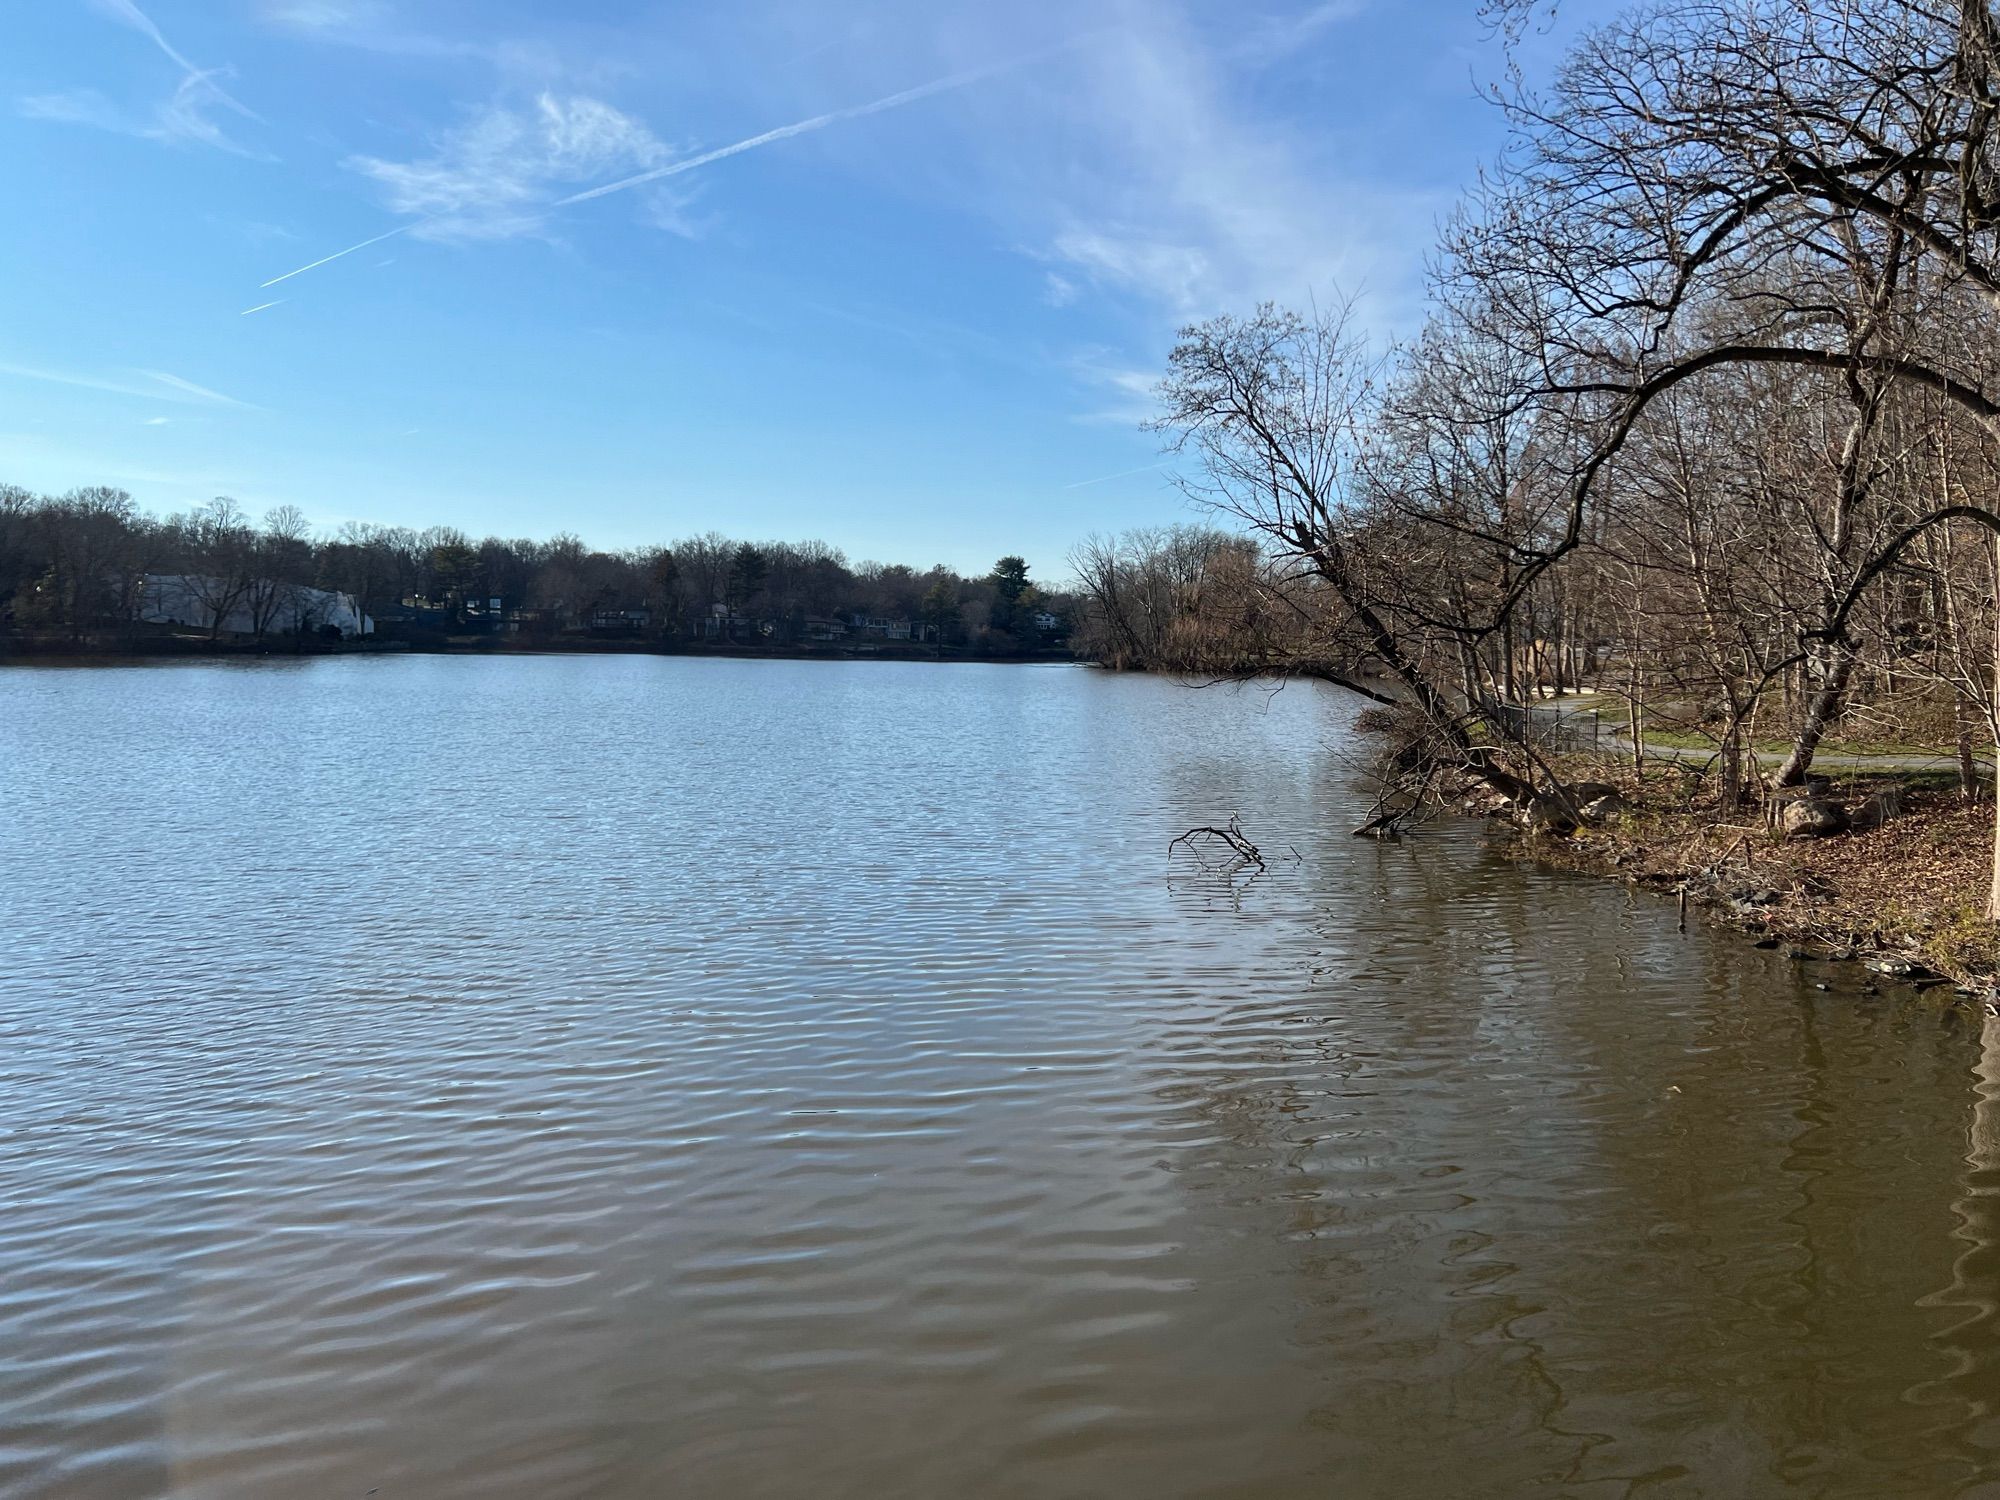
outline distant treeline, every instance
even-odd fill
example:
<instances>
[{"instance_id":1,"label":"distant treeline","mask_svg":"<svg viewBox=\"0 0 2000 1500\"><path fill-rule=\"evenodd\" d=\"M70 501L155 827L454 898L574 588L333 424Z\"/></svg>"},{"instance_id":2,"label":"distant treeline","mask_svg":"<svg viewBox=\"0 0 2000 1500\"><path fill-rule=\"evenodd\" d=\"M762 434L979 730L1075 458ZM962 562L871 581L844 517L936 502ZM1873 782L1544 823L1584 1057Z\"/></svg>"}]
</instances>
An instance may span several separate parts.
<instances>
[{"instance_id":1,"label":"distant treeline","mask_svg":"<svg viewBox=\"0 0 2000 1500\"><path fill-rule=\"evenodd\" d=\"M412 528L351 522L321 535L294 506L278 506L256 522L227 497L164 518L148 514L123 490L93 486L51 496L0 484L0 626L18 634L65 635L74 639L163 628L167 621L223 638L335 634L341 595L387 638L496 633L542 637L598 635L687 644L784 645L877 637L996 657L1048 650L1068 637L1070 599L1040 589L1019 556L1003 557L987 576L967 577L950 568L850 562L825 542L752 542L710 532L664 545L616 551L595 550L570 533L543 540L473 536L451 527Z\"/></svg>"}]
</instances>

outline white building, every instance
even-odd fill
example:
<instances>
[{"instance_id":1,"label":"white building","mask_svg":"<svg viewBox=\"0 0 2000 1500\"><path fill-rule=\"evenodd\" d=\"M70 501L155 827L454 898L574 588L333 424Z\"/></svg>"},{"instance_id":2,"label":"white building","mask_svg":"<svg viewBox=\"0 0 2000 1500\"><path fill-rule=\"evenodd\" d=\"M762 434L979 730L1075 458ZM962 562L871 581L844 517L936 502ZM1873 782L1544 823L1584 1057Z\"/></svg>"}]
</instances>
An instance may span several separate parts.
<instances>
[{"instance_id":1,"label":"white building","mask_svg":"<svg viewBox=\"0 0 2000 1500\"><path fill-rule=\"evenodd\" d=\"M214 627L217 608L221 608L221 634L254 634L261 614L267 636L315 632L330 624L339 628L344 638L373 633L374 624L349 594L261 580L233 592L214 579L189 575L146 575L139 599L139 619L152 623L175 624L206 630Z\"/></svg>"}]
</instances>

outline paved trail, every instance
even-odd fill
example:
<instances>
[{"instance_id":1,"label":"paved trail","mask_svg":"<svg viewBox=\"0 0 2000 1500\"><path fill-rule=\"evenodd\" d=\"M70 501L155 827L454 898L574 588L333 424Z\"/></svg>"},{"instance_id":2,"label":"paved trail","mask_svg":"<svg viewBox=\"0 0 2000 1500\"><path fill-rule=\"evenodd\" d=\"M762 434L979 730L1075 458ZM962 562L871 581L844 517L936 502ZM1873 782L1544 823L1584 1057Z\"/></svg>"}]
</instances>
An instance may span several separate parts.
<instances>
[{"instance_id":1,"label":"paved trail","mask_svg":"<svg viewBox=\"0 0 2000 1500\"><path fill-rule=\"evenodd\" d=\"M1956 771L1956 754L1950 751L1872 754L1821 751L1813 757L1814 771L1895 772ZM1598 716L1586 698L1572 698L1561 704L1537 704L1532 712L1574 732L1578 743L1591 745L1605 753L1630 755L1631 739ZM1719 753L1715 747L1648 746L1646 759L1706 765ZM1781 766L1788 753L1782 750L1758 750L1755 757L1761 766ZM1993 774L1991 754L1975 756L1983 774Z\"/></svg>"}]
</instances>

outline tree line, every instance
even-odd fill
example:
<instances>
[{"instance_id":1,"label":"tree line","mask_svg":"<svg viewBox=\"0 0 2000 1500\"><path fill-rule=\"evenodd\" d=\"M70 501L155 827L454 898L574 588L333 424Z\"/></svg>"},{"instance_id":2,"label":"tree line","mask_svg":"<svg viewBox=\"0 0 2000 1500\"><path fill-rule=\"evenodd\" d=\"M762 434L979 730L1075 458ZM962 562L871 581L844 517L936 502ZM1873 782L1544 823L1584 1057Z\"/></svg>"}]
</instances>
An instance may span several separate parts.
<instances>
[{"instance_id":1,"label":"tree line","mask_svg":"<svg viewBox=\"0 0 2000 1500\"><path fill-rule=\"evenodd\" d=\"M1351 304L1218 318L1185 328L1166 365L1159 428L1184 460L1185 489L1257 544L1190 527L1091 545L1076 560L1093 630L1135 662L1198 668L1294 662L1412 713L1453 767L1524 806L1566 795L1532 734L1535 699L1586 683L1621 695L1635 746L1666 725L1696 724L1712 741L1723 808L1804 784L1828 735L1907 718L1957 754L1968 792L2000 735L1994 683L2000 452L2000 20L1987 0L1659 0L1583 37L1546 88L1503 90L1511 143L1445 225L1431 261L1424 328L1394 349L1369 338ZM1753 746L1783 744L1782 765L1761 766Z\"/></svg>"},{"instance_id":2,"label":"tree line","mask_svg":"<svg viewBox=\"0 0 2000 1500\"><path fill-rule=\"evenodd\" d=\"M981 654L1010 655L1042 649L1066 637L1069 600L1038 587L1019 556L1003 557L990 574L970 578L942 565L919 571L903 564L850 563L839 549L822 542L750 542L710 532L665 545L616 551L593 550L571 533L539 540L472 537L452 527L414 528L351 522L320 535L296 506L277 506L257 522L226 496L182 513L154 517L122 490L93 486L50 497L0 484L0 621L17 632L53 632L75 639L138 629L159 579L171 579L210 635L241 634L260 639L309 625L315 617L299 601L321 591L348 596L387 633L448 634L476 628L502 628L539 636L597 631L661 642L793 643L870 632Z\"/></svg>"}]
</instances>

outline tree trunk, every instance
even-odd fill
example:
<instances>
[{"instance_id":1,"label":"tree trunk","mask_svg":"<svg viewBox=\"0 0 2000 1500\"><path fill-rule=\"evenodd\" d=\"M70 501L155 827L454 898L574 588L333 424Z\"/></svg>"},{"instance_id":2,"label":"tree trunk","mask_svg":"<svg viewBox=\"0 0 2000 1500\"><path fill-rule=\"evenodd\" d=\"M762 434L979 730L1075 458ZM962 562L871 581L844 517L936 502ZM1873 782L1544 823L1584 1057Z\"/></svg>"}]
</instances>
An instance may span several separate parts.
<instances>
[{"instance_id":1,"label":"tree trunk","mask_svg":"<svg viewBox=\"0 0 2000 1500\"><path fill-rule=\"evenodd\" d=\"M1987 909L1988 920L2000 922L2000 782L1997 782L1994 797L1995 819L1995 844L1993 856L1993 869ZM2000 694L2000 619L1996 619L1995 661L1994 668L1996 694ZM2000 734L1996 734L1996 777L2000 777ZM2000 560L2000 534L1996 534L1994 542L1996 560Z\"/></svg>"},{"instance_id":2,"label":"tree trunk","mask_svg":"<svg viewBox=\"0 0 2000 1500\"><path fill-rule=\"evenodd\" d=\"M1801 784L1810 770L1815 753L1837 714L1858 660L1858 653L1844 650L1808 701L1806 716L1791 749L1776 775L1774 784L1783 789Z\"/></svg>"},{"instance_id":3,"label":"tree trunk","mask_svg":"<svg viewBox=\"0 0 2000 1500\"><path fill-rule=\"evenodd\" d=\"M1962 800L1969 803L1977 800L1979 795L1978 771L1973 748L1973 731L1971 705L1961 685L1954 688L1954 715L1955 743Z\"/></svg>"},{"instance_id":4,"label":"tree trunk","mask_svg":"<svg viewBox=\"0 0 2000 1500\"><path fill-rule=\"evenodd\" d=\"M1743 781L1743 730L1741 717L1733 709L1720 750L1720 806L1725 811L1732 811L1741 805Z\"/></svg>"}]
</instances>

